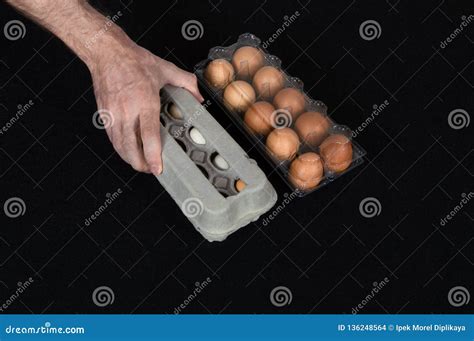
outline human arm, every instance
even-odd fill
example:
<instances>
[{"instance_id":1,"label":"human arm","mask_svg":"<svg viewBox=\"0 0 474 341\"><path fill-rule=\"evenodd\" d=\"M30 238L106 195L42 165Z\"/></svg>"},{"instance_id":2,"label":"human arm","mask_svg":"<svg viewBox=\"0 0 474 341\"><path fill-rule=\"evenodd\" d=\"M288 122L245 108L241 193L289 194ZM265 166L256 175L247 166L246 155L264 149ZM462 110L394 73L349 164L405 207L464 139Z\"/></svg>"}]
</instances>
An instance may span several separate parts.
<instances>
[{"instance_id":1,"label":"human arm","mask_svg":"<svg viewBox=\"0 0 474 341\"><path fill-rule=\"evenodd\" d=\"M61 39L87 66L91 73L98 109L111 114L113 124L105 126L109 138L118 154L137 171L150 172L156 175L162 173L162 168L159 113L160 113L160 102L159 91L164 85L169 84L186 88L200 101L204 100L198 91L196 76L181 69L141 47L129 38L122 29L97 11L85 0L6 0L10 4Z\"/></svg>"}]
</instances>

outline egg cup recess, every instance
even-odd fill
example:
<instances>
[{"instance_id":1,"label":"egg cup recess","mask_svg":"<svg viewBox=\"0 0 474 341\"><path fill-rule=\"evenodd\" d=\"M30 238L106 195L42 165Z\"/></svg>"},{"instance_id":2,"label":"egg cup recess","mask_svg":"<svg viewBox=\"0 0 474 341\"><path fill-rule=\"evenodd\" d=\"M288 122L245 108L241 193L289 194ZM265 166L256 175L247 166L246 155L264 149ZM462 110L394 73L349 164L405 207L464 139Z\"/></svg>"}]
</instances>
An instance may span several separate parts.
<instances>
[{"instance_id":1,"label":"egg cup recess","mask_svg":"<svg viewBox=\"0 0 474 341\"><path fill-rule=\"evenodd\" d=\"M277 199L277 194L265 175L253 160L248 158L245 152L201 104L187 90L167 85L163 89L161 96L162 110L160 115L163 165L163 173L156 177L195 228L209 241L222 241L232 233L254 221L273 206Z\"/></svg>"},{"instance_id":2,"label":"egg cup recess","mask_svg":"<svg viewBox=\"0 0 474 341\"><path fill-rule=\"evenodd\" d=\"M218 191L225 198L240 193L235 187L234 183L239 177L236 173L229 169L229 165L225 159L215 150L205 146L208 142L199 129L191 125L183 123L183 115L177 118L170 113L170 108L174 108L175 112L180 109L173 103L169 102L162 106L163 112L167 114L164 119L164 127L176 141L204 176Z\"/></svg>"},{"instance_id":3,"label":"egg cup recess","mask_svg":"<svg viewBox=\"0 0 474 341\"><path fill-rule=\"evenodd\" d=\"M361 164L366 152L357 142L353 141L351 131L348 127L336 123L328 116L328 109L324 102L311 98L304 90L304 84L299 78L289 75L284 69L284 63L276 56L272 55L263 47L260 39L251 33L246 33L239 36L236 42L228 46L217 46L210 49L207 58L196 65L194 70L201 84L252 142L256 144L259 151L274 167L278 168L278 172L284 180L298 195L303 196L326 185ZM225 78L223 83L215 81ZM225 65L217 69L216 65Z\"/></svg>"}]
</instances>

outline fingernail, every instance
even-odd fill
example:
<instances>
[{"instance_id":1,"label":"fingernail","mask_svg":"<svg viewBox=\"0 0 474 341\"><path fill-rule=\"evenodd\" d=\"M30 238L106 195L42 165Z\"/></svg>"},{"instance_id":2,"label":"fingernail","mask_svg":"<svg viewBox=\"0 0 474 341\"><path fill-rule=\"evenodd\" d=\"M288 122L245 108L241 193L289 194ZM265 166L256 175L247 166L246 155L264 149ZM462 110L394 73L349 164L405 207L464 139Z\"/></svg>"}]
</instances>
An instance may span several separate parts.
<instances>
[{"instance_id":1,"label":"fingernail","mask_svg":"<svg viewBox=\"0 0 474 341\"><path fill-rule=\"evenodd\" d=\"M162 172L162 166L160 165L158 166L154 166L151 168L152 172L155 176L159 176Z\"/></svg>"}]
</instances>

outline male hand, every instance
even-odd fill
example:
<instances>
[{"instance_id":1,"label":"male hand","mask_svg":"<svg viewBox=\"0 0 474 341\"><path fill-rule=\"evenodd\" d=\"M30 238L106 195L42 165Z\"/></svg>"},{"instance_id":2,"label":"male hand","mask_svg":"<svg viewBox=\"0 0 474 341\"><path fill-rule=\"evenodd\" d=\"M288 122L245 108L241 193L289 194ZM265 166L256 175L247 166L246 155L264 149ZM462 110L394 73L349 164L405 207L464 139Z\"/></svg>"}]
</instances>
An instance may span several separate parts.
<instances>
[{"instance_id":1,"label":"male hand","mask_svg":"<svg viewBox=\"0 0 474 341\"><path fill-rule=\"evenodd\" d=\"M107 134L118 154L137 171L148 172L159 175L163 168L161 156L160 127L160 89L167 84L187 88L201 103L203 99L199 92L195 76L154 55L134 42L113 22L98 12L85 0L6 0L12 5L56 35L84 61L91 72L99 112L112 114L113 125L106 127ZM109 118L104 117L104 122Z\"/></svg>"},{"instance_id":2,"label":"male hand","mask_svg":"<svg viewBox=\"0 0 474 341\"><path fill-rule=\"evenodd\" d=\"M203 99L198 89L196 76L179 68L172 63L158 57L135 44L118 53L107 53L97 60L96 65L90 68L99 112L104 109L104 115L110 114L112 118L103 117L105 122L112 122L111 126L105 125L108 136L118 154L137 171L151 173L158 175L162 172L162 167L160 133L160 89L167 84L187 88L201 103Z\"/></svg>"}]
</instances>

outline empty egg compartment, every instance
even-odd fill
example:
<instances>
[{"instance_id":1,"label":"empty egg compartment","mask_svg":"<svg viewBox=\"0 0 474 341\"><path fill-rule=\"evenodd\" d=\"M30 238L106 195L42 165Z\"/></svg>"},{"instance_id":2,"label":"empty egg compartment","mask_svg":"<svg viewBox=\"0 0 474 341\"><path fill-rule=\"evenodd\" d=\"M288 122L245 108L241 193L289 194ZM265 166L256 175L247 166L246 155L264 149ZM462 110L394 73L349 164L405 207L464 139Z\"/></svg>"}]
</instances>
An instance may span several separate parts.
<instances>
[{"instance_id":1,"label":"empty egg compartment","mask_svg":"<svg viewBox=\"0 0 474 341\"><path fill-rule=\"evenodd\" d=\"M196 65L194 70L201 84L251 141L256 145L261 153L277 170L284 180L298 195L303 196L331 182L361 164L366 153L352 138L351 131L348 127L336 124L328 115L328 108L323 102L309 97L304 91L304 84L299 78L291 76L283 70L281 60L267 52L258 37L248 33L241 35L235 43L227 47L218 46L210 49L207 58ZM307 177L302 182L294 174ZM321 162L316 162L319 157Z\"/></svg>"},{"instance_id":2,"label":"empty egg compartment","mask_svg":"<svg viewBox=\"0 0 474 341\"><path fill-rule=\"evenodd\" d=\"M237 173L231 169L227 161L212 147L207 142L198 129L183 120L183 116L176 104L170 101L162 104L161 122L164 127L193 162L199 170L219 192L224 198L238 194L236 183L240 180Z\"/></svg>"}]
</instances>

